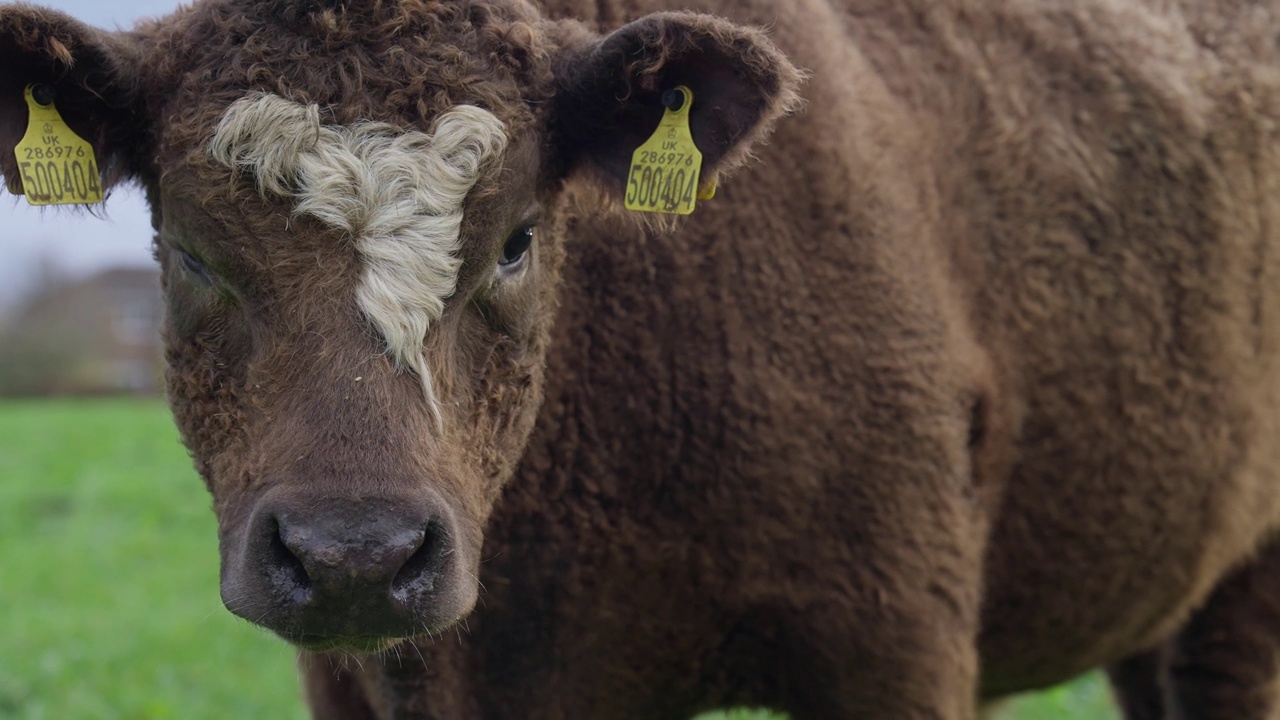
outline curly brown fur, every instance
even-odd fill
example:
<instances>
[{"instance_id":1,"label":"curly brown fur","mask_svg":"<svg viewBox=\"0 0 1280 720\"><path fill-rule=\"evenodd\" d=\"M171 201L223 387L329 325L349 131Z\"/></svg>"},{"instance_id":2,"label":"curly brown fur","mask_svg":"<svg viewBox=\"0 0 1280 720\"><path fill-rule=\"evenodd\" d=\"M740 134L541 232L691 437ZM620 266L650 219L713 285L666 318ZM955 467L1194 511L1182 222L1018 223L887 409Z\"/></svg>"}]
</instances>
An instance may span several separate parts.
<instances>
[{"instance_id":1,"label":"curly brown fur","mask_svg":"<svg viewBox=\"0 0 1280 720\"><path fill-rule=\"evenodd\" d=\"M68 114L153 200L166 289L170 397L179 426L216 501L228 606L300 644L307 695L318 717L531 718L671 718L738 703L784 709L795 718L974 719L979 703L1110 663L1131 717L1264 717L1275 702L1273 535L1280 521L1280 300L1277 27L1270 8L1216 3L1063 2L695 0L676 9L663 0L478 0L351 3L207 0L124 34L103 33L25 5L0 8L0 146L22 134L21 83L56 82ZM206 143L228 105L254 91L317 106L326 125L374 120L421 133L454 104L477 104L503 121L512 142L467 199L457 291L423 345L438 378L445 428L438 432L411 379L395 370L353 299L363 261L353 242L209 158ZM620 217L616 206L632 151L661 117L660 91L679 82L695 89L692 128L712 174L742 169L672 232ZM315 616L285 529L293 522L334 541L319 557L371 563L401 547L371 532L412 510L441 550L406 624L362 592ZM540 216L539 232L522 271L501 270L507 241Z\"/></svg>"}]
</instances>

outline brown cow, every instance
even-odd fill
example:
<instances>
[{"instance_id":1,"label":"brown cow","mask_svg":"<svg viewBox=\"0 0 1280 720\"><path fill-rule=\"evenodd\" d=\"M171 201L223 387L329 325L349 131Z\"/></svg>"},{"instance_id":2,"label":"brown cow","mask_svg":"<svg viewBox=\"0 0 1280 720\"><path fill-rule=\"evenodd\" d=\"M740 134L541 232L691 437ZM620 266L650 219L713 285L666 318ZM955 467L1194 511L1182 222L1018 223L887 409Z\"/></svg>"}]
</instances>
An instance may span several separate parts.
<instances>
[{"instance_id":1,"label":"brown cow","mask_svg":"<svg viewBox=\"0 0 1280 720\"><path fill-rule=\"evenodd\" d=\"M169 398L220 520L223 597L229 609L299 645L308 698L317 718L673 719L735 703L773 707L798 718L969 719L986 700L1126 659L1114 671L1132 718L1259 719L1278 713L1276 559L1261 551L1280 519L1280 216L1280 63L1276 11L1258 3L986 0L692 0L680 7L716 15L662 12L666 0L387 0L376 2L206 0L128 32L98 32L57 13L16 4L0 9L0 159L9 187L21 191L29 167L11 152L27 123L24 88L32 84L96 150L106 184L133 179L149 193L164 272ZM677 85L692 89L692 135L705 156L703 189L754 154L758 159L673 231L620 210L634 150L655 130Z\"/></svg>"}]
</instances>

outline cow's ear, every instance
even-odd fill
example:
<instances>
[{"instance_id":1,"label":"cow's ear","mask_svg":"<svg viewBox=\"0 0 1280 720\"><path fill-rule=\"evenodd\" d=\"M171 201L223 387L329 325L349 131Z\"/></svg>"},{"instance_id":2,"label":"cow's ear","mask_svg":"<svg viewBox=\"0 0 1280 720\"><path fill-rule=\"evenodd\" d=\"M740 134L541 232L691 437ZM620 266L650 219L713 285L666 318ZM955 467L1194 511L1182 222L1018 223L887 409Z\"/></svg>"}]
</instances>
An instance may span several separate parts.
<instances>
[{"instance_id":1,"label":"cow's ear","mask_svg":"<svg viewBox=\"0 0 1280 720\"><path fill-rule=\"evenodd\" d=\"M60 12L26 5L0 6L0 165L8 190L20 192L18 162L14 150L26 131L29 111L23 93L29 85L45 86L40 91L47 98L51 87L54 105L73 132L93 144L104 188L139 171L147 129L140 117L138 43L128 34L96 30Z\"/></svg>"},{"instance_id":2,"label":"cow's ear","mask_svg":"<svg viewBox=\"0 0 1280 720\"><path fill-rule=\"evenodd\" d=\"M560 25L559 49L555 59L556 91L550 124L556 152L565 172L585 169L605 175L601 180L622 193L634 150L654 134L664 113L663 92L682 85L692 90L694 101L689 113L691 134L703 157L703 179L712 179L745 161L753 144L768 134L775 120L798 106L801 75L761 30L737 25L716 17L684 12L650 14L600 38L571 25Z\"/></svg>"}]
</instances>

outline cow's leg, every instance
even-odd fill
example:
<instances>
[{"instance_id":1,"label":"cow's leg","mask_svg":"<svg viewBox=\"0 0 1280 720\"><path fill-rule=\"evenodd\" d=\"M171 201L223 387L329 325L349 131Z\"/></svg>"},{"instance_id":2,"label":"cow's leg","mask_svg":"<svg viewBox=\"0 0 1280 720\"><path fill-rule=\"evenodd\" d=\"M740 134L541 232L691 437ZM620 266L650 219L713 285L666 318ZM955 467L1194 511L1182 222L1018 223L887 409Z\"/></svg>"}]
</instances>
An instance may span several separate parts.
<instances>
[{"instance_id":1,"label":"cow's leg","mask_svg":"<svg viewBox=\"0 0 1280 720\"><path fill-rule=\"evenodd\" d=\"M1164 655L1163 646L1122 659L1106 668L1118 704L1125 720L1165 720L1164 682Z\"/></svg>"},{"instance_id":2,"label":"cow's leg","mask_svg":"<svg viewBox=\"0 0 1280 720\"><path fill-rule=\"evenodd\" d=\"M1215 590L1206 605L1195 614L1171 644L1166 676L1170 709L1169 720L1266 720L1280 716L1280 542L1273 542L1251 562L1227 577Z\"/></svg>"},{"instance_id":3,"label":"cow's leg","mask_svg":"<svg viewBox=\"0 0 1280 720\"><path fill-rule=\"evenodd\" d=\"M791 666L808 674L803 680L797 678L797 694L786 707L793 720L836 720L844 718L864 718L868 720L974 720L979 716L975 695L977 662L973 639L932 626L929 620L920 615L915 622L891 633L871 631L878 639L894 645L884 645L875 656L862 652L836 657L828 637L815 627L811 636L805 638L814 657Z\"/></svg>"},{"instance_id":4,"label":"cow's leg","mask_svg":"<svg viewBox=\"0 0 1280 720\"><path fill-rule=\"evenodd\" d=\"M981 507L963 494L948 495L942 487L922 488L925 480L914 486L904 482L896 487L903 506L918 511L910 519L878 511L872 517L862 517L859 529L846 529L848 562L842 564L837 553L826 558L826 574L816 567L813 582L792 588L792 599L798 599L783 637L785 651L774 671L787 674L794 692L785 705L794 720L833 720L852 717L868 720L974 720L978 715L977 681L978 657L976 644L981 590L981 543L984 525ZM803 567L800 558L792 557L782 567Z\"/></svg>"},{"instance_id":5,"label":"cow's leg","mask_svg":"<svg viewBox=\"0 0 1280 720\"><path fill-rule=\"evenodd\" d=\"M794 693L785 705L794 720L861 718L868 720L974 720L978 715L978 637L988 526L989 476L996 462L988 462L980 421L962 435L958 424L939 429L938 435L922 437L920 431L945 412L941 409L918 420L904 413L907 425L886 434L915 441L898 445L905 456L885 458L886 447L858 448L844 462L858 474L839 486L848 496L815 504L807 530L809 541L796 555L780 549L774 566L785 572L774 579L792 605L791 625L784 636L791 642L776 671L789 674Z\"/></svg>"}]
</instances>

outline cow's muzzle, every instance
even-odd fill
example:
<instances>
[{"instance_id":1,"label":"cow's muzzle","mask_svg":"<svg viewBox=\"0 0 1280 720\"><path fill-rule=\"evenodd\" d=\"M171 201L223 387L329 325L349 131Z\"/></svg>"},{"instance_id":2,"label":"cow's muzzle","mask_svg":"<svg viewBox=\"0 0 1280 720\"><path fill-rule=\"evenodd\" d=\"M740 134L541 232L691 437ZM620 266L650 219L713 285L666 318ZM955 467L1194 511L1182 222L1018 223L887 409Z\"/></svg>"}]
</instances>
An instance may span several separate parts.
<instances>
[{"instance_id":1,"label":"cow's muzzle","mask_svg":"<svg viewBox=\"0 0 1280 720\"><path fill-rule=\"evenodd\" d=\"M344 649L370 651L385 649L396 641L448 627L471 609L476 597L476 583L465 571L465 555L454 545L460 534L447 505L427 493L415 497L317 498L282 492L263 496L249 519L241 542L224 547L222 591L224 604L235 614L270 629L291 642L311 650Z\"/></svg>"}]
</instances>

